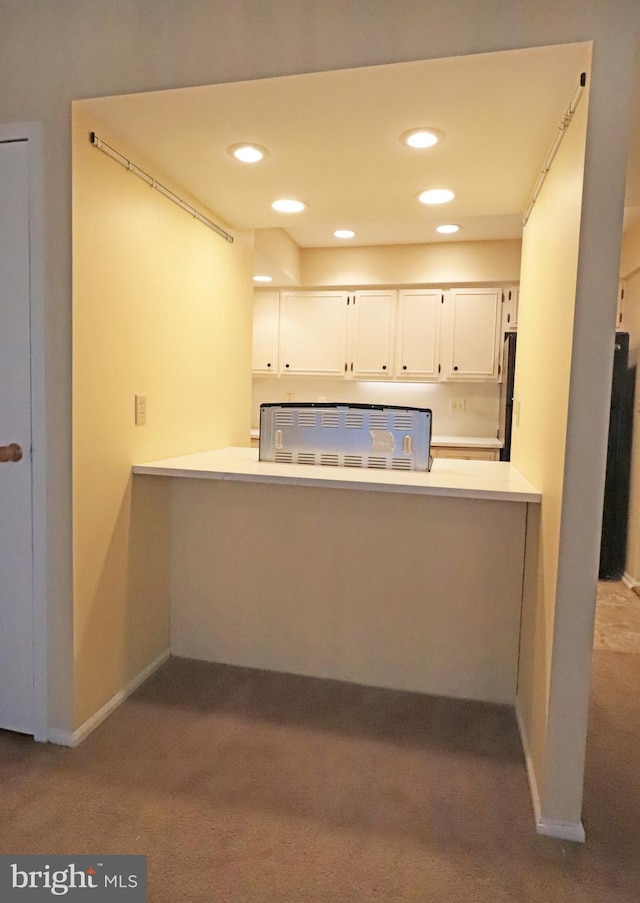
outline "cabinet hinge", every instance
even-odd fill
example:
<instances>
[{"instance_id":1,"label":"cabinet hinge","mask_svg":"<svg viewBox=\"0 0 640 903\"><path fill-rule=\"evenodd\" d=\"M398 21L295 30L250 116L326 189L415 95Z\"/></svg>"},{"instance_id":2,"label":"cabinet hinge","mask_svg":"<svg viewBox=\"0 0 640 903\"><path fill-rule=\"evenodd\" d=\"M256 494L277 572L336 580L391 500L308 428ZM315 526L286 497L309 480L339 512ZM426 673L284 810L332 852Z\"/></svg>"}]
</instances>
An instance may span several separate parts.
<instances>
[{"instance_id":1,"label":"cabinet hinge","mask_svg":"<svg viewBox=\"0 0 640 903\"><path fill-rule=\"evenodd\" d=\"M621 298L623 301L624 297L624 287L621 291Z\"/></svg>"},{"instance_id":2,"label":"cabinet hinge","mask_svg":"<svg viewBox=\"0 0 640 903\"><path fill-rule=\"evenodd\" d=\"M438 364L438 373L442 372L441 371L441 366L442 365Z\"/></svg>"},{"instance_id":3,"label":"cabinet hinge","mask_svg":"<svg viewBox=\"0 0 640 903\"><path fill-rule=\"evenodd\" d=\"M503 290L502 295L502 303L506 302L505 301L505 295Z\"/></svg>"},{"instance_id":4,"label":"cabinet hinge","mask_svg":"<svg viewBox=\"0 0 640 903\"><path fill-rule=\"evenodd\" d=\"M441 303L444 304L444 293L442 293L441 298Z\"/></svg>"},{"instance_id":5,"label":"cabinet hinge","mask_svg":"<svg viewBox=\"0 0 640 903\"><path fill-rule=\"evenodd\" d=\"M498 368L498 375L501 375L501 366L499 363Z\"/></svg>"},{"instance_id":6,"label":"cabinet hinge","mask_svg":"<svg viewBox=\"0 0 640 903\"><path fill-rule=\"evenodd\" d=\"M348 369L348 366L346 362L345 361L344 369L346 373Z\"/></svg>"},{"instance_id":7,"label":"cabinet hinge","mask_svg":"<svg viewBox=\"0 0 640 903\"><path fill-rule=\"evenodd\" d=\"M350 304L350 296L347 296L347 306L351 305Z\"/></svg>"}]
</instances>

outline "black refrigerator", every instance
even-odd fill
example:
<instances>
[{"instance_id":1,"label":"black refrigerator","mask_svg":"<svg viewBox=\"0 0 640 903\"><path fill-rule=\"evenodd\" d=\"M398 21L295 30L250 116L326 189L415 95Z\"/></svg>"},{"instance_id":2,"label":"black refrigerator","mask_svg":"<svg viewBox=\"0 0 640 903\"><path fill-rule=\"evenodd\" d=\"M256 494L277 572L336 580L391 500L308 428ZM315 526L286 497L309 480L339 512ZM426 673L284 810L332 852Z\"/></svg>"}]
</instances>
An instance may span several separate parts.
<instances>
[{"instance_id":1,"label":"black refrigerator","mask_svg":"<svg viewBox=\"0 0 640 903\"><path fill-rule=\"evenodd\" d=\"M501 363L501 375L499 409L498 439L502 440L503 446L500 451L500 461L510 461L510 453L512 426L516 348L517 340L517 332L505 333Z\"/></svg>"},{"instance_id":2,"label":"black refrigerator","mask_svg":"<svg viewBox=\"0 0 640 903\"><path fill-rule=\"evenodd\" d=\"M635 367L629 367L629 333L616 331L615 341L606 471L600 556L599 579L620 579L625 572L631 460L633 415L635 388Z\"/></svg>"}]
</instances>

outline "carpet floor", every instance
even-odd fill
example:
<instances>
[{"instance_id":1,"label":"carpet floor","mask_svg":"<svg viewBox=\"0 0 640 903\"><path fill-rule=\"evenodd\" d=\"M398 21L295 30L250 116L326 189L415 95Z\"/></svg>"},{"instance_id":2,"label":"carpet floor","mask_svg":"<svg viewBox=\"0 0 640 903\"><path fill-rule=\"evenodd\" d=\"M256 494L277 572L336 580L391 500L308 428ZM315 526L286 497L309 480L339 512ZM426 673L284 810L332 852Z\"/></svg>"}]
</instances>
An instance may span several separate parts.
<instances>
[{"instance_id":1,"label":"carpet floor","mask_svg":"<svg viewBox=\"0 0 640 903\"><path fill-rule=\"evenodd\" d=\"M535 834L527 781L514 713L509 708L429 697L172 658L77 749L37 744L25 737L0 731L0 853L94 854L139 853L147 854L150 903L336 903L382 901L485 903L540 901L547 903L610 903L640 899L640 656L596 649L584 805L587 844L565 843Z\"/></svg>"}]
</instances>

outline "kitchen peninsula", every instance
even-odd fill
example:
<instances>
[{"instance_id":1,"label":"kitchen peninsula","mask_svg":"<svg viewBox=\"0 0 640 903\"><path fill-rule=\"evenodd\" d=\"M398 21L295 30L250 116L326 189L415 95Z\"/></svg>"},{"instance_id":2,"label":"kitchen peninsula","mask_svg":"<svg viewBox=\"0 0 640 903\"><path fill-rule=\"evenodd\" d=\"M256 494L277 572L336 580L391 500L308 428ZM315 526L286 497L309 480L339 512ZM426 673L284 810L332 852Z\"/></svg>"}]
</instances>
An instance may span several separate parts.
<instances>
[{"instance_id":1,"label":"kitchen peninsula","mask_svg":"<svg viewBox=\"0 0 640 903\"><path fill-rule=\"evenodd\" d=\"M172 481L171 585L172 589L171 652L180 656L441 695L507 703L515 699L527 519L538 512L541 495L510 463L435 458L431 472L400 472L259 462L256 448L227 448L134 466L135 479L160 478Z\"/></svg>"}]
</instances>

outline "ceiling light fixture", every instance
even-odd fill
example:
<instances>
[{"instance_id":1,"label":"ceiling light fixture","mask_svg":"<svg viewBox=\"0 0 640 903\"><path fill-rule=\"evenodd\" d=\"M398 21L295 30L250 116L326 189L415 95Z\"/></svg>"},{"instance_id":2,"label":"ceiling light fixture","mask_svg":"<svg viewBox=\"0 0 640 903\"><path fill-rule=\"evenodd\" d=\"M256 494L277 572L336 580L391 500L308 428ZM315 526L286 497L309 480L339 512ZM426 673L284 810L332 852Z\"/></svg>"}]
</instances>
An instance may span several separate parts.
<instances>
[{"instance_id":1,"label":"ceiling light fixture","mask_svg":"<svg viewBox=\"0 0 640 903\"><path fill-rule=\"evenodd\" d=\"M425 127L421 127L404 132L400 137L401 142L414 149L425 149L433 146L443 138L443 133L433 129Z\"/></svg>"},{"instance_id":2,"label":"ceiling light fixture","mask_svg":"<svg viewBox=\"0 0 640 903\"><path fill-rule=\"evenodd\" d=\"M268 275L254 275L253 277L253 281L267 283L273 281L273 277Z\"/></svg>"},{"instance_id":3,"label":"ceiling light fixture","mask_svg":"<svg viewBox=\"0 0 640 903\"><path fill-rule=\"evenodd\" d=\"M454 199L455 195L452 190L439 188L426 190L419 194L418 199L421 203L430 205L446 203Z\"/></svg>"},{"instance_id":4,"label":"ceiling light fixture","mask_svg":"<svg viewBox=\"0 0 640 903\"><path fill-rule=\"evenodd\" d=\"M228 152L236 159L245 163L255 163L264 159L268 154L267 150L259 145L247 143L233 144L228 148Z\"/></svg>"},{"instance_id":5,"label":"ceiling light fixture","mask_svg":"<svg viewBox=\"0 0 640 903\"><path fill-rule=\"evenodd\" d=\"M279 212L288 213L295 213L300 212L308 206L304 202L293 199L280 199L272 202L272 207Z\"/></svg>"},{"instance_id":6,"label":"ceiling light fixture","mask_svg":"<svg viewBox=\"0 0 640 903\"><path fill-rule=\"evenodd\" d=\"M355 231L348 229L339 229L333 232L334 237L341 239L349 239L355 237Z\"/></svg>"},{"instance_id":7,"label":"ceiling light fixture","mask_svg":"<svg viewBox=\"0 0 640 903\"><path fill-rule=\"evenodd\" d=\"M461 226L454 224L443 224L436 227L436 232L443 234L452 234L458 232Z\"/></svg>"}]
</instances>

